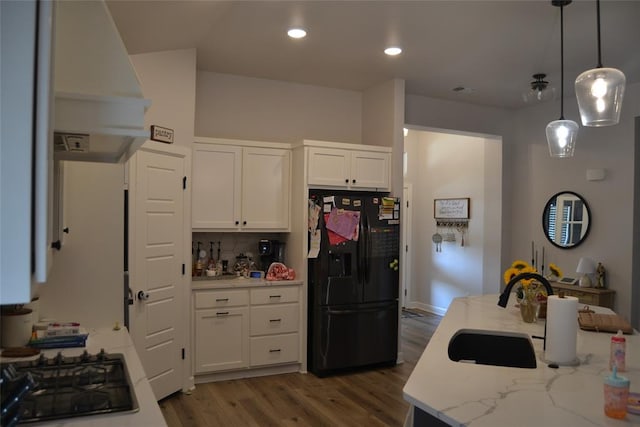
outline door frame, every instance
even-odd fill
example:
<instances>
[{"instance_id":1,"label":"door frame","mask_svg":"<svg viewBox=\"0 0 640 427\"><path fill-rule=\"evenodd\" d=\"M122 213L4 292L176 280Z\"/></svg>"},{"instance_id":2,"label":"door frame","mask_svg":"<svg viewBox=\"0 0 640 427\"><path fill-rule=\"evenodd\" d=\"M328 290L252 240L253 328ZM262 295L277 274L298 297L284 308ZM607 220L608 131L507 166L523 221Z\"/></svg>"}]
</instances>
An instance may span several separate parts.
<instances>
[{"instance_id":1,"label":"door frame","mask_svg":"<svg viewBox=\"0 0 640 427\"><path fill-rule=\"evenodd\" d=\"M404 183L403 186L402 208L401 233L402 238L401 261L401 276L402 290L400 298L402 308L407 308L407 302L410 301L411 293L411 251L412 221L412 199L413 187L411 183Z\"/></svg>"},{"instance_id":2,"label":"door frame","mask_svg":"<svg viewBox=\"0 0 640 427\"><path fill-rule=\"evenodd\" d=\"M177 145L170 145L148 140L137 150L183 158L184 164L184 175L186 179L186 185L183 196L183 248L182 261L186 267L180 283L182 290L181 324L178 326L184 331L181 335L183 339L182 346L185 350L185 355L180 368L182 375L182 391L185 392L193 389L195 385L192 363L192 342L193 320L191 314L191 278L192 272L191 257L187 248L191 248L191 149ZM125 189L128 190L129 200L134 200L137 183L129 177L136 177L137 169L136 162L128 162L125 168ZM130 257L135 253L136 232L135 227L134 214L131 203L129 203L128 218L128 253ZM128 265L131 270L131 258Z\"/></svg>"}]
</instances>

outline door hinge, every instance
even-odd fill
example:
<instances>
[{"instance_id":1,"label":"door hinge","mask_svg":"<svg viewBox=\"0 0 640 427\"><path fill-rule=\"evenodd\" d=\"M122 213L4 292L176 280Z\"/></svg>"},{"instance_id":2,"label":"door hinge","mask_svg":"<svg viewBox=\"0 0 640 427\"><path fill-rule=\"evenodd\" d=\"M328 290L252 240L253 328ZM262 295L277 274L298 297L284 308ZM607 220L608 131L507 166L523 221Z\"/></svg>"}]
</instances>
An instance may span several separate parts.
<instances>
[{"instance_id":1,"label":"door hinge","mask_svg":"<svg viewBox=\"0 0 640 427\"><path fill-rule=\"evenodd\" d=\"M409 253L408 252L408 245L405 245L405 252Z\"/></svg>"},{"instance_id":2,"label":"door hinge","mask_svg":"<svg viewBox=\"0 0 640 427\"><path fill-rule=\"evenodd\" d=\"M185 350L183 347L181 350L181 355L183 361L185 358Z\"/></svg>"},{"instance_id":3,"label":"door hinge","mask_svg":"<svg viewBox=\"0 0 640 427\"><path fill-rule=\"evenodd\" d=\"M409 202L407 199L406 204L406 208L409 208Z\"/></svg>"},{"instance_id":4,"label":"door hinge","mask_svg":"<svg viewBox=\"0 0 640 427\"><path fill-rule=\"evenodd\" d=\"M404 289L404 294L405 298L407 295L407 291L408 290Z\"/></svg>"},{"instance_id":5,"label":"door hinge","mask_svg":"<svg viewBox=\"0 0 640 427\"><path fill-rule=\"evenodd\" d=\"M182 275L185 275L186 273L186 267L184 263L182 265Z\"/></svg>"},{"instance_id":6,"label":"door hinge","mask_svg":"<svg viewBox=\"0 0 640 427\"><path fill-rule=\"evenodd\" d=\"M185 175L183 178L183 189L186 189L187 182L187 178Z\"/></svg>"}]
</instances>

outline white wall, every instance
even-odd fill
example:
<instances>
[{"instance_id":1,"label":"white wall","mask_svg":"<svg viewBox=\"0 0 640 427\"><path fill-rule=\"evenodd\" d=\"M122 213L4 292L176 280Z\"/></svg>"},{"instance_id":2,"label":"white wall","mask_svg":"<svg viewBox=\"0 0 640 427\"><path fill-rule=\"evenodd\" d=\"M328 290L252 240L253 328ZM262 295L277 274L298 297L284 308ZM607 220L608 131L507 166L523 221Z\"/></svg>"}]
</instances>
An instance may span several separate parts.
<instances>
[{"instance_id":1,"label":"white wall","mask_svg":"<svg viewBox=\"0 0 640 427\"><path fill-rule=\"evenodd\" d=\"M124 206L123 202L124 166L118 165L78 162L65 162L65 225L70 228L63 250L55 254L53 269L48 283L41 286L38 292L41 297L41 315L60 320L74 320L91 327L110 327L118 320L123 325L123 282ZM175 133L175 144L189 146L193 139L193 129L195 101L195 49L136 55L131 57L142 86L144 97L152 100L152 104L145 116L145 125L155 124L174 129Z\"/></svg>"},{"instance_id":2,"label":"white wall","mask_svg":"<svg viewBox=\"0 0 640 427\"><path fill-rule=\"evenodd\" d=\"M194 134L196 75L196 54L195 49L185 49L144 54L132 55L131 58L141 82L142 90L145 97L153 102L145 115L145 126L156 125L169 128L174 130L174 144L191 148Z\"/></svg>"},{"instance_id":3,"label":"white wall","mask_svg":"<svg viewBox=\"0 0 640 427\"><path fill-rule=\"evenodd\" d=\"M640 83L627 88L620 123L616 126L600 128L588 128L580 126L574 157L566 159L549 158L544 130L547 123L559 117L559 103L554 103L518 111L516 117L517 143L514 155L509 161L521 166L508 179L512 180L514 187L511 197L512 218L521 224L511 230L513 255L525 258L530 257L531 240L535 241L538 247L545 245L546 263L555 262L567 276L576 276L575 270L580 257L586 256L603 263L607 270L608 286L616 291L615 310L630 319L631 309L633 222L634 160L634 117L640 116ZM590 207L592 218L590 233L585 242L576 248L565 250L553 247L544 237L541 225L542 210L550 196L562 190L574 191L583 196ZM565 117L580 122L575 98L566 98L565 103ZM606 178L602 181L586 181L586 169L606 169Z\"/></svg>"},{"instance_id":4,"label":"white wall","mask_svg":"<svg viewBox=\"0 0 640 427\"><path fill-rule=\"evenodd\" d=\"M54 253L54 262L48 282L38 287L40 298L40 316L61 321L76 321L87 327L111 327L117 320L122 326L124 317L123 308L124 205L123 200L124 166L119 165L83 162L64 162L64 224L71 231L64 238L64 245L61 251Z\"/></svg>"},{"instance_id":5,"label":"white wall","mask_svg":"<svg viewBox=\"0 0 640 427\"><path fill-rule=\"evenodd\" d=\"M313 139L362 144L361 128L362 112L362 94L358 92L307 85L208 72L197 71L195 135L202 136L294 143L306 139Z\"/></svg>"},{"instance_id":6,"label":"white wall","mask_svg":"<svg viewBox=\"0 0 640 427\"><path fill-rule=\"evenodd\" d=\"M498 256L500 244L500 179L500 143L494 139L411 129L405 141L405 150L408 154L408 166L405 182L413 185L413 221L411 227L413 242L411 265L413 266L409 306L418 307L440 313L446 311L452 299L459 296L478 295L488 292L497 293L499 289L500 261ZM433 200L437 198L459 198L470 197L470 218L468 230L464 232L464 247L461 233L455 229L437 228L433 215ZM432 237L435 232L442 234L455 232L456 242L442 242L442 252L436 252ZM485 278L492 279L487 284ZM487 166L493 169L487 172Z\"/></svg>"},{"instance_id":7,"label":"white wall","mask_svg":"<svg viewBox=\"0 0 640 427\"><path fill-rule=\"evenodd\" d=\"M542 104L528 108L512 111L445 101L407 94L406 103L407 124L501 135L503 139L503 173L502 270L515 258L530 259L531 241L535 241L537 247L545 246L547 257L545 263L554 262L568 275L574 274L580 256L588 256L603 263L607 269L610 288L616 290L616 311L630 319L631 305L632 238L634 169L634 117L640 116L640 84L627 86L620 125L602 128L580 128L575 157L568 159L551 159L548 155L544 130L547 123L558 118L560 109L559 102ZM593 219L590 235L582 246L568 250L555 249L544 237L541 224L542 211L549 197L560 190L571 190L583 195L591 208ZM586 169L603 168L607 170L607 177L604 181L588 182L585 177ZM565 117L580 122L574 97L565 99ZM637 284L635 298L640 294Z\"/></svg>"},{"instance_id":8,"label":"white wall","mask_svg":"<svg viewBox=\"0 0 640 427\"><path fill-rule=\"evenodd\" d=\"M402 176L403 131L404 121L404 95L405 87L404 80L398 79L393 79L368 89L363 93L362 112L362 132L364 144L391 147L393 148L392 163L391 194L401 197L403 185Z\"/></svg>"}]
</instances>

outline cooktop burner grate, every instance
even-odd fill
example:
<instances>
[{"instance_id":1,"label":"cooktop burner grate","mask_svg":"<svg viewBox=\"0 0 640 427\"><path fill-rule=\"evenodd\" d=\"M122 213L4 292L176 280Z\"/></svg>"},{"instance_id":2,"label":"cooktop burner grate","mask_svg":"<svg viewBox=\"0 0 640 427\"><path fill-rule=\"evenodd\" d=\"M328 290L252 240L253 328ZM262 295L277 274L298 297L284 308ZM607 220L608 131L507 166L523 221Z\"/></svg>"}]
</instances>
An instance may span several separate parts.
<instances>
[{"instance_id":1,"label":"cooktop burner grate","mask_svg":"<svg viewBox=\"0 0 640 427\"><path fill-rule=\"evenodd\" d=\"M67 358L59 355L49 360L43 356L34 361L12 363L18 376L30 373L36 385L23 397L18 411L20 422L25 423L99 414L106 414L125 411L136 411L138 407L122 354L108 354L102 351L93 356L85 352L82 356Z\"/></svg>"}]
</instances>

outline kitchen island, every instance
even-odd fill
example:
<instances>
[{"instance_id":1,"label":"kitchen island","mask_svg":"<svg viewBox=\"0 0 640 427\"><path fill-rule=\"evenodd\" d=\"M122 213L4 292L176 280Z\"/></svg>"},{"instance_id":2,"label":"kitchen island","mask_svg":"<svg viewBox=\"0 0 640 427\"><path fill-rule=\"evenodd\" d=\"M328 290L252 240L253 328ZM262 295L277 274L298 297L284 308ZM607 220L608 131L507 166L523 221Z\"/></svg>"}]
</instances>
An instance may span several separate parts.
<instances>
[{"instance_id":1,"label":"kitchen island","mask_svg":"<svg viewBox=\"0 0 640 427\"><path fill-rule=\"evenodd\" d=\"M96 427L109 427L113 426L126 427L161 427L167 425L154 395L132 341L127 330L123 328L117 331L106 328L104 329L90 329L85 347L77 348L53 349L43 350L42 354L48 358L54 358L59 352L65 357L73 357L80 356L85 350L90 354L95 355L103 349L110 354L123 354L129 378L133 386L136 401L139 409L132 412L117 412L110 414L81 416L29 424L35 427L46 426L66 427L71 426ZM39 356L33 356L29 358L2 358L2 362L22 361L35 359Z\"/></svg>"},{"instance_id":2,"label":"kitchen island","mask_svg":"<svg viewBox=\"0 0 640 427\"><path fill-rule=\"evenodd\" d=\"M577 347L578 366L551 368L544 363L543 340L533 339L538 368L530 369L453 362L448 356L448 344L455 331L465 328L499 331L509 331L539 336L544 335L544 320L530 324L522 322L519 310L515 305L516 299L513 294L506 309L499 307L497 294L459 298L452 302L403 389L404 397L412 406L413 411L408 418L408 425L494 426L508 426L562 427L579 426L621 426L640 425L640 415L627 414L625 420L615 420L604 416L603 379L610 374L608 367L611 334L578 330ZM640 392L640 336L636 330L633 335L625 335L627 343L626 361L627 371L621 374L631 379L631 392ZM600 307L593 307L596 311L605 313L611 311Z\"/></svg>"}]
</instances>

